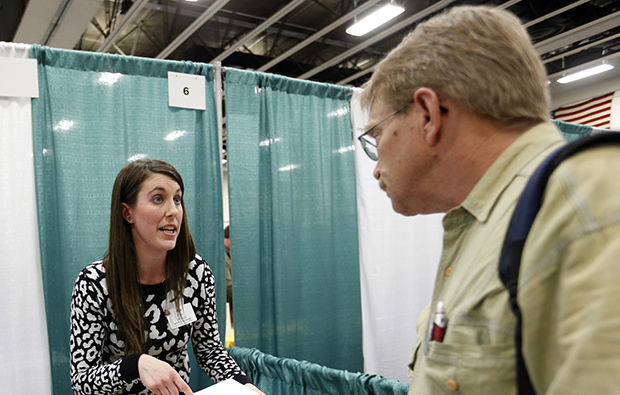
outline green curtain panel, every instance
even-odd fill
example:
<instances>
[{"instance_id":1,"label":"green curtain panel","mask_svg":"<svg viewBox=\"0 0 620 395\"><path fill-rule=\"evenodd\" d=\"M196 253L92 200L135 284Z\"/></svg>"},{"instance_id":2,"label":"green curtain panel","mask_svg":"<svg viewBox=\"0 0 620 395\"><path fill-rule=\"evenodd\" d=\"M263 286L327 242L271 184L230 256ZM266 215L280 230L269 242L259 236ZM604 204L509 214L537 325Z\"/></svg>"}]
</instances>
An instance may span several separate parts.
<instances>
[{"instance_id":1,"label":"green curtain panel","mask_svg":"<svg viewBox=\"0 0 620 395\"><path fill-rule=\"evenodd\" d=\"M583 125L571 123L566 122L557 120L553 120L553 121L567 141L572 141L582 137L589 136L592 132L592 127L587 125Z\"/></svg>"},{"instance_id":2,"label":"green curtain panel","mask_svg":"<svg viewBox=\"0 0 620 395\"><path fill-rule=\"evenodd\" d=\"M332 369L305 361L300 361L288 358L278 358L255 349L233 347L229 351L231 355L262 391L270 395L406 395L410 384L376 375L349 372L341 370Z\"/></svg>"},{"instance_id":3,"label":"green curtain panel","mask_svg":"<svg viewBox=\"0 0 620 395\"><path fill-rule=\"evenodd\" d=\"M298 80L262 73L227 69L225 77L231 250L235 324L235 345L254 348L273 355L306 360L332 368L361 371L363 367L361 309L354 163L349 104L351 89L332 85Z\"/></svg>"},{"instance_id":4,"label":"green curtain panel","mask_svg":"<svg viewBox=\"0 0 620 395\"><path fill-rule=\"evenodd\" d=\"M144 157L164 160L175 166L184 179L186 208L190 227L199 252L209 263L216 277L217 289L224 291L224 254L222 220L222 201L218 142L213 91L213 69L209 65L156 60L53 49L33 45L30 57L38 59L40 98L33 100L34 157L42 268L52 367L53 395L72 395L69 376L69 318L72 287L79 271L88 264L101 258L107 248L111 191L116 175L128 161ZM167 71L202 75L206 77L207 111L168 107ZM210 382L194 361L191 388L201 389ZM225 325L225 296L218 299L220 324Z\"/></svg>"}]
</instances>

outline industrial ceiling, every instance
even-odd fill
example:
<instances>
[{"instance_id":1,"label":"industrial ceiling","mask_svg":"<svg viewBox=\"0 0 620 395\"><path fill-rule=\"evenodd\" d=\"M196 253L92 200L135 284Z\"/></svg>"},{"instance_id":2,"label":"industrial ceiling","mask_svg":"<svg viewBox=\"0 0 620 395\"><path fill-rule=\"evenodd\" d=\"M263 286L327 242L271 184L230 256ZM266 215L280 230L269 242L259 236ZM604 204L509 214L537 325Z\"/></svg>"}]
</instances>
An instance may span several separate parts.
<instances>
[{"instance_id":1,"label":"industrial ceiling","mask_svg":"<svg viewBox=\"0 0 620 395\"><path fill-rule=\"evenodd\" d=\"M225 0L132 0L12 0L20 9L20 19L12 41L47 45L53 47L157 58L213 63L219 61L223 66L262 71L303 79L358 86L365 81L378 61L421 21L448 7L465 4L485 4L513 11L525 23L550 75L556 76L594 62L609 61L620 55L620 0L485 0ZM387 24L361 37L350 36L344 31L351 23L389 1L405 7L405 12Z\"/></svg>"}]
</instances>

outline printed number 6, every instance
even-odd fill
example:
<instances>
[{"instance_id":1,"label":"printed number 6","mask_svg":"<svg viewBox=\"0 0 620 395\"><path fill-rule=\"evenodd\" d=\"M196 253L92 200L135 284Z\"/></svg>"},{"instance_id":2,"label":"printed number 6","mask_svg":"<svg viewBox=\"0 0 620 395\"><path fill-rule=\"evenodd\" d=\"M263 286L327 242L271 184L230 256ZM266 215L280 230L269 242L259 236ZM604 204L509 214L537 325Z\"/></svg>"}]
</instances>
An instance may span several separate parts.
<instances>
[{"instance_id":1,"label":"printed number 6","mask_svg":"<svg viewBox=\"0 0 620 395\"><path fill-rule=\"evenodd\" d=\"M184 95L189 95L190 91L189 93L189 89L188 87L184 87L183 90Z\"/></svg>"}]
</instances>

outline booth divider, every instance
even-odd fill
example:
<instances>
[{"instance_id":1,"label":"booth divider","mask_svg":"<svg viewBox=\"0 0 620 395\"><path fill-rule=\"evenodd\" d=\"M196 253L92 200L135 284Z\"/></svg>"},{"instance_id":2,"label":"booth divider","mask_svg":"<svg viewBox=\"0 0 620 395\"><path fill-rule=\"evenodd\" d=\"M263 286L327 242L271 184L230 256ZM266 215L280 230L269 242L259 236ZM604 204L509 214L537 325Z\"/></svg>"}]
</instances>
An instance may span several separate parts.
<instances>
[{"instance_id":1,"label":"booth divider","mask_svg":"<svg viewBox=\"0 0 620 395\"><path fill-rule=\"evenodd\" d=\"M264 392L271 395L360 395L364 394L399 395L407 395L409 384L380 376L361 373L353 373L343 370L333 369L305 361L300 361L289 358L279 358L262 352L256 349L233 347L228 350L231 355L259 388Z\"/></svg>"}]
</instances>

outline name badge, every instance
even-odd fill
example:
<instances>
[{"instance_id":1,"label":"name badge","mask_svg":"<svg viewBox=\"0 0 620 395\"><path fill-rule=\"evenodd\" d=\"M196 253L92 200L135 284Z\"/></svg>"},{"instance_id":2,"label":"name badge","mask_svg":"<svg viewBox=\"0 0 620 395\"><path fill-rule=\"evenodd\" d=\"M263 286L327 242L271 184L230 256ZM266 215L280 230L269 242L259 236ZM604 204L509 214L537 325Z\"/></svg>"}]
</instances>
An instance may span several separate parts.
<instances>
[{"instance_id":1,"label":"name badge","mask_svg":"<svg viewBox=\"0 0 620 395\"><path fill-rule=\"evenodd\" d=\"M166 310L166 314L169 326L173 329L176 329L181 327L192 323L196 321L197 319L190 303L186 303L179 309L177 309L175 304L171 302Z\"/></svg>"}]
</instances>

